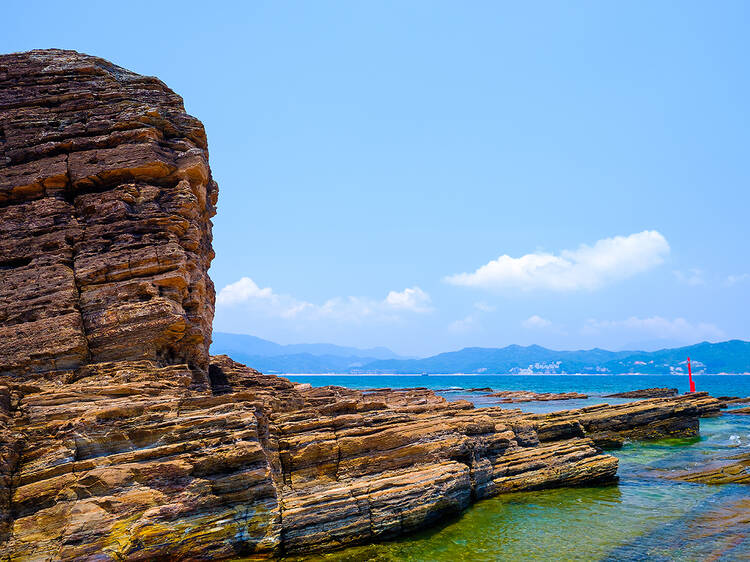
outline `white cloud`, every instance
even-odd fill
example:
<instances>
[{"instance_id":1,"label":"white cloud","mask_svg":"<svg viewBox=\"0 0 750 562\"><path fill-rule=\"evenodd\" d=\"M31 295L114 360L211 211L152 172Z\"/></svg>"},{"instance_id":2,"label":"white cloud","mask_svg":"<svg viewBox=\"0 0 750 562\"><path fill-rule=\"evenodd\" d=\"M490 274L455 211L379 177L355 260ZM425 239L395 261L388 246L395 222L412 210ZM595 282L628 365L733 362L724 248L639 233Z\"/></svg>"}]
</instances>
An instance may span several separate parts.
<instances>
[{"instance_id":1,"label":"white cloud","mask_svg":"<svg viewBox=\"0 0 750 562\"><path fill-rule=\"evenodd\" d=\"M582 331L587 334L600 334L604 332L621 332L633 336L684 341L689 342L704 340L714 341L724 339L726 334L714 324L706 323L692 323L683 318L668 319L658 316L653 316L646 318L632 317L619 321L588 319Z\"/></svg>"},{"instance_id":2,"label":"white cloud","mask_svg":"<svg viewBox=\"0 0 750 562\"><path fill-rule=\"evenodd\" d=\"M687 272L683 272L679 270L676 270L673 272L676 278L682 283L686 284L690 286L694 286L705 285L704 272L700 269L693 268L688 270Z\"/></svg>"},{"instance_id":3,"label":"white cloud","mask_svg":"<svg viewBox=\"0 0 750 562\"><path fill-rule=\"evenodd\" d=\"M729 275L726 280L726 284L731 286L740 283L750 280L750 274L746 273L742 274Z\"/></svg>"},{"instance_id":4,"label":"white cloud","mask_svg":"<svg viewBox=\"0 0 750 562\"><path fill-rule=\"evenodd\" d=\"M400 292L390 291L383 301L362 297L334 297L321 304L317 304L297 299L293 296L275 293L270 287L260 288L250 277L244 277L239 280L226 286L219 291L216 299L217 307L242 307L270 317L293 318L326 318L346 322L356 322L365 318L381 320L395 320L403 312L423 314L432 311L429 295L417 286L407 288Z\"/></svg>"},{"instance_id":5,"label":"white cloud","mask_svg":"<svg viewBox=\"0 0 750 562\"><path fill-rule=\"evenodd\" d=\"M448 327L449 331L459 333L470 331L478 325L478 317L474 314L470 314L465 317L461 319L455 321L449 324Z\"/></svg>"},{"instance_id":6,"label":"white cloud","mask_svg":"<svg viewBox=\"0 0 750 562\"><path fill-rule=\"evenodd\" d=\"M627 278L650 269L662 263L670 248L665 238L658 231L644 231L626 236L617 236L600 240L592 246L583 244L574 250L562 250L559 255L539 252L524 255L518 258L504 255L480 267L474 273L461 273L444 278L447 282L456 285L490 289L517 288L525 290L537 289L558 291L593 290L615 281Z\"/></svg>"},{"instance_id":7,"label":"white cloud","mask_svg":"<svg viewBox=\"0 0 750 562\"><path fill-rule=\"evenodd\" d=\"M552 324L552 322L548 320L537 315L533 315L522 322L522 326L527 329L542 329L550 327Z\"/></svg>"},{"instance_id":8,"label":"white cloud","mask_svg":"<svg viewBox=\"0 0 750 562\"><path fill-rule=\"evenodd\" d=\"M496 307L482 301L473 303L473 311L463 318L452 322L448 327L449 331L461 333L476 329L481 327L481 317L485 314L495 311Z\"/></svg>"},{"instance_id":9,"label":"white cloud","mask_svg":"<svg viewBox=\"0 0 750 562\"><path fill-rule=\"evenodd\" d=\"M228 285L221 289L216 299L217 305L233 304L247 301L253 299L266 299L273 300L275 296L270 288L259 288L257 284L249 277L244 277L236 282Z\"/></svg>"},{"instance_id":10,"label":"white cloud","mask_svg":"<svg viewBox=\"0 0 750 562\"><path fill-rule=\"evenodd\" d=\"M390 291L385 299L385 303L389 306L395 309L399 309L410 310L416 312L426 312L431 310L430 304L431 300L428 294L420 288L416 286L411 288L407 288L400 292Z\"/></svg>"},{"instance_id":11,"label":"white cloud","mask_svg":"<svg viewBox=\"0 0 750 562\"><path fill-rule=\"evenodd\" d=\"M485 302L481 301L477 302L475 302L473 306L477 310L481 312L490 312L495 311L496 307Z\"/></svg>"}]
</instances>

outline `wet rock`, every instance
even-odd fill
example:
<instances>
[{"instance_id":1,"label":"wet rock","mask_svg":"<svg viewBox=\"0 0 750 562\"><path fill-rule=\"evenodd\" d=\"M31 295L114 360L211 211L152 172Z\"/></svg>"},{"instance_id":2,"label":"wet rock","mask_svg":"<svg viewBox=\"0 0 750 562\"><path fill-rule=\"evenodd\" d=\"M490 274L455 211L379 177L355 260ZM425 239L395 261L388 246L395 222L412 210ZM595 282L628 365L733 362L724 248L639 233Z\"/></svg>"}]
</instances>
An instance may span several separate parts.
<instances>
[{"instance_id":1,"label":"wet rock","mask_svg":"<svg viewBox=\"0 0 750 562\"><path fill-rule=\"evenodd\" d=\"M670 477L674 479L705 484L750 484L750 453L745 453L738 456L718 460L708 463L708 466L702 466L696 469L685 471Z\"/></svg>"},{"instance_id":2,"label":"wet rock","mask_svg":"<svg viewBox=\"0 0 750 562\"><path fill-rule=\"evenodd\" d=\"M750 415L750 407L745 407L743 408L736 408L725 411L727 412L725 413L729 414Z\"/></svg>"},{"instance_id":3,"label":"wet rock","mask_svg":"<svg viewBox=\"0 0 750 562\"><path fill-rule=\"evenodd\" d=\"M703 391L669 398L656 398L616 405L601 404L584 408L531 416L538 424L537 429L542 440L564 436L565 423L580 424L586 435L602 448L619 448L625 440L652 440L673 437L692 437L698 435L700 417L715 417L720 414L720 402Z\"/></svg>"}]
</instances>

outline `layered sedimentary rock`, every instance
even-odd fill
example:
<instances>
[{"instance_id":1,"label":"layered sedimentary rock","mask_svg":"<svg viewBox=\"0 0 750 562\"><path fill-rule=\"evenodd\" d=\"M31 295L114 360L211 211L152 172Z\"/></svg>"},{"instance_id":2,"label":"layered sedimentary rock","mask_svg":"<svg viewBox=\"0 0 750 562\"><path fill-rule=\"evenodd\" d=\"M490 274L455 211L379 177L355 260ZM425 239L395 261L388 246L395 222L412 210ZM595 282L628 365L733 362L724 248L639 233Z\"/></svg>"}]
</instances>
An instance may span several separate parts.
<instances>
[{"instance_id":1,"label":"layered sedimentary rock","mask_svg":"<svg viewBox=\"0 0 750 562\"><path fill-rule=\"evenodd\" d=\"M312 551L397 536L459 511L477 499L511 491L613 481L618 461L597 447L626 438L695 433L699 416L712 413L716 400L698 395L534 416L499 407L476 409L468 402L450 402L425 389L358 391L337 387L313 388L262 374L223 357L207 358L214 291L207 275L216 189L208 168L206 142L201 123L185 114L179 97L156 79L138 76L102 60L67 51L34 51L0 58L0 560L204 560Z\"/></svg>"},{"instance_id":2,"label":"layered sedimentary rock","mask_svg":"<svg viewBox=\"0 0 750 562\"><path fill-rule=\"evenodd\" d=\"M737 408L729 410L728 409L726 413L731 414L750 415L750 407L744 407L742 408Z\"/></svg>"},{"instance_id":3,"label":"layered sedimentary rock","mask_svg":"<svg viewBox=\"0 0 750 562\"><path fill-rule=\"evenodd\" d=\"M487 397L496 397L501 399L497 402L504 403L514 403L533 402L542 401L540 402L579 399L588 399L587 395L575 392L555 393L540 393L528 391L500 391L489 394L486 394Z\"/></svg>"},{"instance_id":4,"label":"layered sedimentary rock","mask_svg":"<svg viewBox=\"0 0 750 562\"><path fill-rule=\"evenodd\" d=\"M684 471L670 476L673 479L706 484L750 484L750 453L744 453L733 457L710 460L700 467Z\"/></svg>"},{"instance_id":5,"label":"layered sedimentary rock","mask_svg":"<svg viewBox=\"0 0 750 562\"><path fill-rule=\"evenodd\" d=\"M678 393L678 388L669 388L663 387L661 388L652 388L616 393L604 396L607 398L650 398L676 396Z\"/></svg>"},{"instance_id":6,"label":"layered sedimentary rock","mask_svg":"<svg viewBox=\"0 0 750 562\"><path fill-rule=\"evenodd\" d=\"M699 420L703 417L714 417L720 415L721 402L704 392L699 392L668 398L657 398L616 405L600 404L576 410L571 410L531 416L533 420L539 424L540 439L559 438L558 425L566 423L580 424L586 434L599 446L606 448L620 448L625 440L648 440L672 437L693 437L698 435L700 427Z\"/></svg>"},{"instance_id":7,"label":"layered sedimentary rock","mask_svg":"<svg viewBox=\"0 0 750 562\"><path fill-rule=\"evenodd\" d=\"M214 290L207 273L212 257L210 220L218 192L209 170L206 138L202 123L185 113L181 98L157 79L140 76L101 59L70 51L48 50L0 56L0 373L40 372L74 368L87 363L138 358L166 364L187 363L198 372L207 369Z\"/></svg>"},{"instance_id":8,"label":"layered sedimentary rock","mask_svg":"<svg viewBox=\"0 0 750 562\"><path fill-rule=\"evenodd\" d=\"M398 536L460 511L476 500L505 492L612 481L616 477L617 459L601 452L587 432L599 440L615 440L625 435L658 437L682 431L689 435L699 415L713 414L718 401L702 395L598 407L553 414L531 415L498 407L475 409L468 401L449 402L427 390L386 390L366 392L337 387L312 388L258 372L218 356L209 369L211 391L196 389L187 366L160 367L148 361L101 363L72 371L51 373L34 384L14 385L0 393L8 396L17 461L10 472L3 551L10 557L150 560L171 558L212 559L249 555L267 556L332 548Z\"/></svg>"}]
</instances>

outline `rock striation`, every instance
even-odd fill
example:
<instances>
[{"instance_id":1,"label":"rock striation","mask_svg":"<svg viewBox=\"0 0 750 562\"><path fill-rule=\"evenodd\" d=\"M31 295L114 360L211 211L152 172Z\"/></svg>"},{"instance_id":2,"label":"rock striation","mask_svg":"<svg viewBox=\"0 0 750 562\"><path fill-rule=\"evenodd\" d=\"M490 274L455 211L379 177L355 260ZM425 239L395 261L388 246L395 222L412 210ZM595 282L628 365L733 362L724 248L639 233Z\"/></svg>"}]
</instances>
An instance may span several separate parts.
<instances>
[{"instance_id":1,"label":"rock striation","mask_svg":"<svg viewBox=\"0 0 750 562\"><path fill-rule=\"evenodd\" d=\"M664 387L660 388L649 388L606 395L605 398L647 398L666 397L675 396L679 393L677 388L669 388Z\"/></svg>"},{"instance_id":2,"label":"rock striation","mask_svg":"<svg viewBox=\"0 0 750 562\"><path fill-rule=\"evenodd\" d=\"M701 468L695 468L670 475L670 479L681 480L691 482L716 485L725 484L750 484L750 453L744 453L739 455L726 458L716 459L712 459L702 464Z\"/></svg>"},{"instance_id":3,"label":"rock striation","mask_svg":"<svg viewBox=\"0 0 750 562\"><path fill-rule=\"evenodd\" d=\"M484 395L486 396L500 398L499 403L511 403L540 402L566 400L583 399L587 399L588 395L575 392L555 393L540 393L529 391L500 391Z\"/></svg>"},{"instance_id":4,"label":"rock striation","mask_svg":"<svg viewBox=\"0 0 750 562\"><path fill-rule=\"evenodd\" d=\"M75 368L88 363L134 358L152 360L162 365L184 363L201 372L206 370L215 292L207 273L212 258L210 222L218 192L209 169L206 136L201 122L185 113L181 98L156 78L143 77L100 59L71 51L47 50L0 56L0 338L0 373L32 373Z\"/></svg>"},{"instance_id":5,"label":"rock striation","mask_svg":"<svg viewBox=\"0 0 750 562\"><path fill-rule=\"evenodd\" d=\"M477 499L513 491L606 482L616 479L617 459L600 448L626 439L695 434L700 416L718 412L718 402L705 393L539 415L498 407L477 409L467 401L450 402L425 388L360 391L337 387L314 388L257 372L224 356L208 358L214 293L207 271L212 258L210 222L218 191L209 171L206 140L201 123L185 114L179 97L157 79L141 77L103 60L69 51L36 51L0 57L0 436L0 560L212 560L250 556L259 558L329 549L402 535L459 512Z\"/></svg>"},{"instance_id":6,"label":"rock striation","mask_svg":"<svg viewBox=\"0 0 750 562\"><path fill-rule=\"evenodd\" d=\"M13 559L214 559L310 552L388 538L419 529L469 506L473 501L505 492L614 481L618 461L597 447L623 438L692 434L699 415L712 415L719 403L708 396L687 396L539 415L497 407L476 409L466 401L450 402L425 389L364 391L335 387L312 388L258 372L223 357L214 357L209 370L210 390L194 389L192 372L185 366L160 367L149 361L118 361L50 374L32 384L13 384L1 394L10 396L12 455L3 457L6 471L5 542L1 549Z\"/></svg>"}]
</instances>

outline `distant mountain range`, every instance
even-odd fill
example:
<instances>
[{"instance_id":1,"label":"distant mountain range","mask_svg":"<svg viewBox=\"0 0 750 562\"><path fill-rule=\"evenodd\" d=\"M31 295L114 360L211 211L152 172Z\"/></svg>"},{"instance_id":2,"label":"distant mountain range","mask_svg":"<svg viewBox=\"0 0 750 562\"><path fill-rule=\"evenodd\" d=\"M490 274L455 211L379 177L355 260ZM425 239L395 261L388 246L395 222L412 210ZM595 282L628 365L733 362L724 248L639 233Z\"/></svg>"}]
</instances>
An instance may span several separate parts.
<instances>
[{"instance_id":1,"label":"distant mountain range","mask_svg":"<svg viewBox=\"0 0 750 562\"><path fill-rule=\"evenodd\" d=\"M691 356L693 373L750 373L750 342L735 340L718 343L705 342L690 346L654 351L610 351L599 349L568 351L555 351L537 345L525 346L512 345L501 348L466 348L421 359L415 359L400 357L387 348L360 349L329 344L304 344L282 345L252 336L214 332L211 354L228 354L234 359L264 372L273 373L337 373L452 374L456 373L479 374L525 374L538 373L561 374L571 373L614 374L634 373L653 374L687 373L686 358Z\"/></svg>"},{"instance_id":2,"label":"distant mountain range","mask_svg":"<svg viewBox=\"0 0 750 562\"><path fill-rule=\"evenodd\" d=\"M248 335L214 332L211 353L215 355L225 354L238 361L264 372L279 373L325 373L330 372L347 373L362 367L366 364L380 360L401 360L406 359L384 347L363 349L324 343L316 344L296 344L284 345Z\"/></svg>"}]
</instances>

